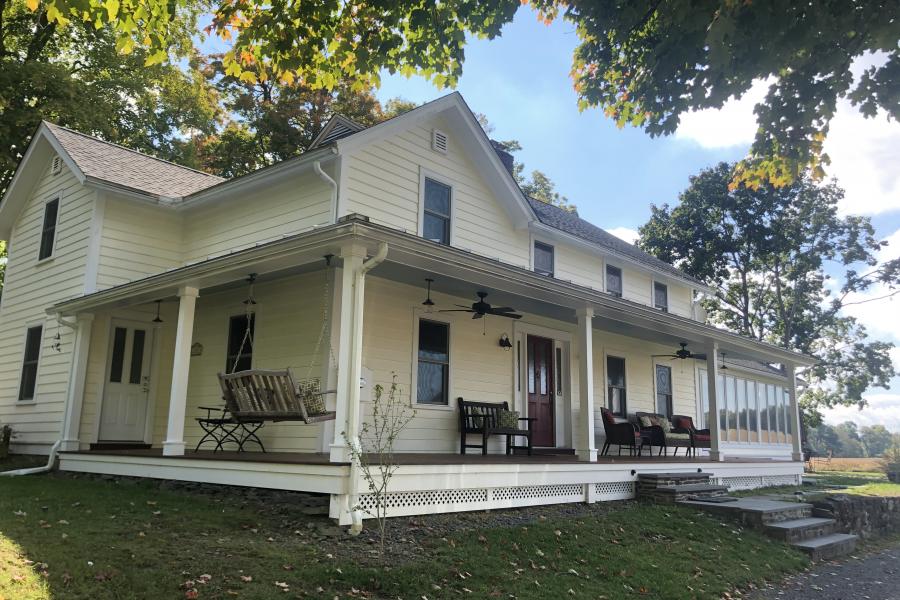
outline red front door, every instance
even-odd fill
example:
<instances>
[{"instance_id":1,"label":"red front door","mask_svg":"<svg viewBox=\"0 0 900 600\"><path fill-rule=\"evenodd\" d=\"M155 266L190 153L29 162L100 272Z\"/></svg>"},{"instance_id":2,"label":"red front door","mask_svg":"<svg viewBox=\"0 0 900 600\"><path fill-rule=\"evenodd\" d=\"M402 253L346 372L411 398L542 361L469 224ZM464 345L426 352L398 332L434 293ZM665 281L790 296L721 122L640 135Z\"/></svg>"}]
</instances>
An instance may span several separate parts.
<instances>
[{"instance_id":1,"label":"red front door","mask_svg":"<svg viewBox=\"0 0 900 600\"><path fill-rule=\"evenodd\" d=\"M554 396L555 382L553 364L553 341L549 339L531 336L527 336L527 380L528 402L528 417L535 418L533 437L533 446L551 447L555 445Z\"/></svg>"}]
</instances>

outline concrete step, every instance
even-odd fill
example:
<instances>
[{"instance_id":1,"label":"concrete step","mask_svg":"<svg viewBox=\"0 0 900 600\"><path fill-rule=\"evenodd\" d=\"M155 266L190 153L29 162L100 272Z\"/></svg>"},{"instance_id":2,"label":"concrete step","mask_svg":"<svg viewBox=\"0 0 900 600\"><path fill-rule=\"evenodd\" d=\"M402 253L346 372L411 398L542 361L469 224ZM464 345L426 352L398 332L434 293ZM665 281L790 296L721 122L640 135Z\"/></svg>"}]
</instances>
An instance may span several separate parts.
<instances>
[{"instance_id":1,"label":"concrete step","mask_svg":"<svg viewBox=\"0 0 900 600\"><path fill-rule=\"evenodd\" d=\"M811 559L815 561L820 560L829 559L849 554L855 549L858 536L850 534L836 533L811 539L793 543L792 545L810 555Z\"/></svg>"},{"instance_id":2,"label":"concrete step","mask_svg":"<svg viewBox=\"0 0 900 600\"><path fill-rule=\"evenodd\" d=\"M774 538L791 543L804 541L833 534L836 528L836 523L835 519L808 517L810 518L795 519L773 523L765 526L766 534Z\"/></svg>"},{"instance_id":3,"label":"concrete step","mask_svg":"<svg viewBox=\"0 0 900 600\"><path fill-rule=\"evenodd\" d=\"M762 528L768 525L792 520L803 519L811 517L813 508L811 504L793 502L777 501L762 497L743 497L734 502L718 504L705 503L701 501L682 501L681 504L709 512L725 515L738 519L743 523L749 526Z\"/></svg>"},{"instance_id":4,"label":"concrete step","mask_svg":"<svg viewBox=\"0 0 900 600\"><path fill-rule=\"evenodd\" d=\"M653 491L661 494L692 495L696 496L725 494L728 490L727 486L708 484L686 484L673 486L657 488Z\"/></svg>"}]
</instances>

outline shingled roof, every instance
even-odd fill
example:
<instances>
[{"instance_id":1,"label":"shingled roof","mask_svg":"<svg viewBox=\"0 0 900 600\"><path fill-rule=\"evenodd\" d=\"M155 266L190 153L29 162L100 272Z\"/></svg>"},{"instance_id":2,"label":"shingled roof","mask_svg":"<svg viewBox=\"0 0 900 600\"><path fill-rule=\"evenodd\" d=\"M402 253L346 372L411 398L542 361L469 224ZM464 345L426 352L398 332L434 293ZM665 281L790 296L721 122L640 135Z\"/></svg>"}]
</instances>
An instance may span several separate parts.
<instances>
[{"instance_id":1,"label":"shingled roof","mask_svg":"<svg viewBox=\"0 0 900 600\"><path fill-rule=\"evenodd\" d=\"M50 123L43 122L65 151L85 176L136 191L167 198L177 198L189 195L225 181L225 179L163 160Z\"/></svg>"},{"instance_id":2,"label":"shingled roof","mask_svg":"<svg viewBox=\"0 0 900 600\"><path fill-rule=\"evenodd\" d=\"M702 282L690 276L671 265L653 256L583 219L574 213L527 196L529 204L541 223L577 237L631 259L656 270L692 283L705 286Z\"/></svg>"}]
</instances>

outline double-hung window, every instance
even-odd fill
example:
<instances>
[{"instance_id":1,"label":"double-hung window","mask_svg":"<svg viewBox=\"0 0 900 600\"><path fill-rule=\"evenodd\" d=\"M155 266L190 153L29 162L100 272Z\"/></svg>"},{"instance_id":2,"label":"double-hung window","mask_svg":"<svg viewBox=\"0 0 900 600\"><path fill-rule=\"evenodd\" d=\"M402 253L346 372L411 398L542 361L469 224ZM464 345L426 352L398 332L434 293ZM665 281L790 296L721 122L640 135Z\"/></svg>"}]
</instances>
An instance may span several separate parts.
<instances>
[{"instance_id":1,"label":"double-hung window","mask_svg":"<svg viewBox=\"0 0 900 600\"><path fill-rule=\"evenodd\" d=\"M671 418L673 411L673 397L672 374L671 367L663 365L656 365L655 369L656 381L656 412Z\"/></svg>"},{"instance_id":2,"label":"double-hung window","mask_svg":"<svg viewBox=\"0 0 900 600\"><path fill-rule=\"evenodd\" d=\"M618 297L622 297L622 271L620 268L610 265L606 265L606 291L612 295Z\"/></svg>"},{"instance_id":3,"label":"double-hung window","mask_svg":"<svg viewBox=\"0 0 900 600\"><path fill-rule=\"evenodd\" d=\"M625 359L620 357L608 356L607 363L608 408L617 416L623 417L627 416L626 382Z\"/></svg>"},{"instance_id":4,"label":"double-hung window","mask_svg":"<svg viewBox=\"0 0 900 600\"><path fill-rule=\"evenodd\" d=\"M38 363L40 354L42 335L42 326L36 326L27 329L26 334L24 357L18 396L18 401L26 401L34 399L37 379Z\"/></svg>"},{"instance_id":5,"label":"double-hung window","mask_svg":"<svg viewBox=\"0 0 900 600\"><path fill-rule=\"evenodd\" d=\"M449 325L445 323L422 319L419 322L418 340L417 391L416 399L418 404L443 405L449 405Z\"/></svg>"},{"instance_id":6,"label":"double-hung window","mask_svg":"<svg viewBox=\"0 0 900 600\"><path fill-rule=\"evenodd\" d=\"M451 209L451 187L429 178L424 178L423 235L426 239L446 245L450 245Z\"/></svg>"},{"instance_id":7,"label":"double-hung window","mask_svg":"<svg viewBox=\"0 0 900 600\"><path fill-rule=\"evenodd\" d=\"M653 287L653 297L654 307L665 312L668 312L668 291L666 285L658 282L654 282Z\"/></svg>"},{"instance_id":8,"label":"double-hung window","mask_svg":"<svg viewBox=\"0 0 900 600\"><path fill-rule=\"evenodd\" d=\"M46 203L44 214L38 259L43 260L52 256L54 251L59 209L59 199L57 198Z\"/></svg>"},{"instance_id":9,"label":"double-hung window","mask_svg":"<svg viewBox=\"0 0 900 600\"><path fill-rule=\"evenodd\" d=\"M251 313L249 317L244 315L230 317L227 346L226 373L230 373L248 370L252 368L253 343L255 326L255 314Z\"/></svg>"},{"instance_id":10,"label":"double-hung window","mask_svg":"<svg viewBox=\"0 0 900 600\"><path fill-rule=\"evenodd\" d=\"M534 243L534 270L536 273L550 277L554 277L554 246L536 241Z\"/></svg>"}]
</instances>

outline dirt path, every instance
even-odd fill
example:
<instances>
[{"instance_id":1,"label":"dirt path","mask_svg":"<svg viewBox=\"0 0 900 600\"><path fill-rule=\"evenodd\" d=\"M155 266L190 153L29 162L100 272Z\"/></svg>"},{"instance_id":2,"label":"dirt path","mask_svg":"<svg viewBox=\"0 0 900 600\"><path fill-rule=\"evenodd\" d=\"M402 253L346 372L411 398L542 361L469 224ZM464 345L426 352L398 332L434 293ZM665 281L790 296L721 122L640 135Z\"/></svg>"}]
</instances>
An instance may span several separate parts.
<instances>
[{"instance_id":1,"label":"dirt path","mask_svg":"<svg viewBox=\"0 0 900 600\"><path fill-rule=\"evenodd\" d=\"M776 599L786 600L900 600L900 542L890 547L862 557L846 559L839 562L827 562L816 566L810 571L790 578L778 585L757 592L749 596L752 600Z\"/></svg>"}]
</instances>

